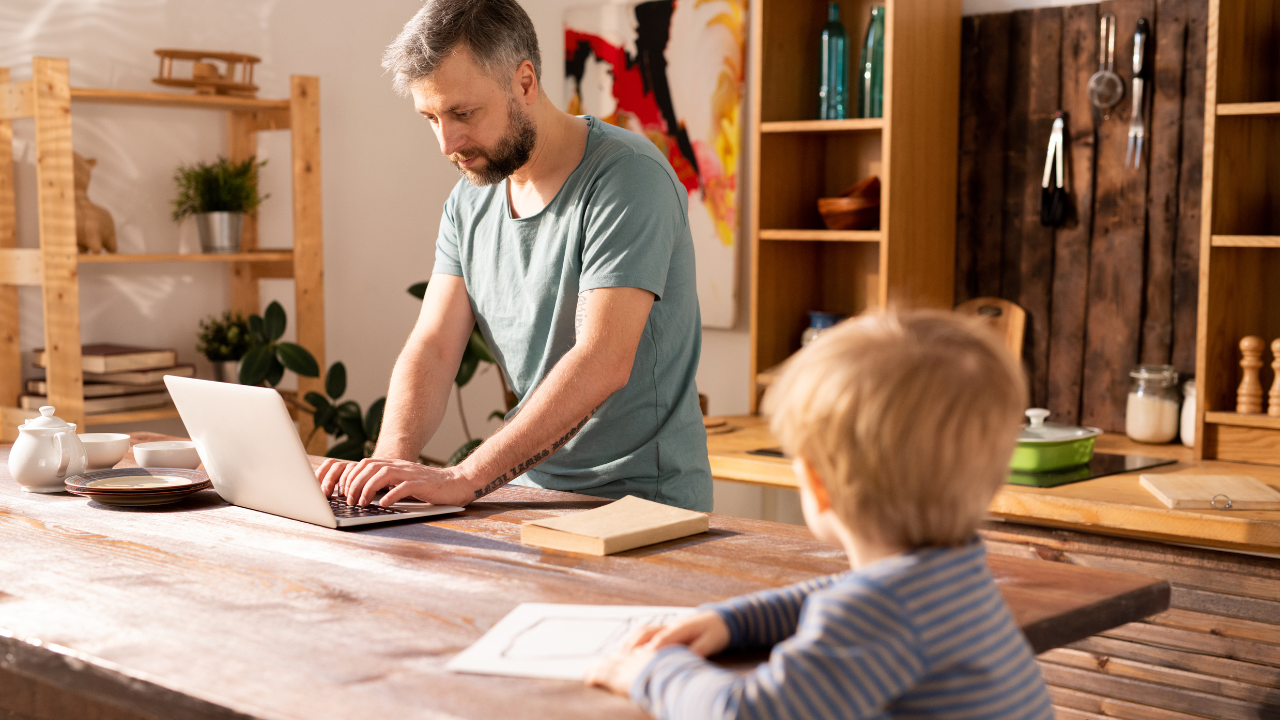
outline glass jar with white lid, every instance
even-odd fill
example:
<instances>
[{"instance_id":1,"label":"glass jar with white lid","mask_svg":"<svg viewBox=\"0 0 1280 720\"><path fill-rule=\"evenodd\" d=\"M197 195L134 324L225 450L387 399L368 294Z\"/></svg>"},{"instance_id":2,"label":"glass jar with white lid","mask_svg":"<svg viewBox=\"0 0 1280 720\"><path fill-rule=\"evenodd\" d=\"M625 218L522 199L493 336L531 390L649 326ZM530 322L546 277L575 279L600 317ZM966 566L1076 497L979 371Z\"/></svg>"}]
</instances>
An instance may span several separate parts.
<instances>
[{"instance_id":1,"label":"glass jar with white lid","mask_svg":"<svg viewBox=\"0 0 1280 720\"><path fill-rule=\"evenodd\" d=\"M1130 439L1138 442L1157 444L1169 443L1178 435L1180 420L1180 398L1178 388L1178 373L1172 365L1139 365L1130 372L1131 384L1126 407L1126 433Z\"/></svg>"}]
</instances>

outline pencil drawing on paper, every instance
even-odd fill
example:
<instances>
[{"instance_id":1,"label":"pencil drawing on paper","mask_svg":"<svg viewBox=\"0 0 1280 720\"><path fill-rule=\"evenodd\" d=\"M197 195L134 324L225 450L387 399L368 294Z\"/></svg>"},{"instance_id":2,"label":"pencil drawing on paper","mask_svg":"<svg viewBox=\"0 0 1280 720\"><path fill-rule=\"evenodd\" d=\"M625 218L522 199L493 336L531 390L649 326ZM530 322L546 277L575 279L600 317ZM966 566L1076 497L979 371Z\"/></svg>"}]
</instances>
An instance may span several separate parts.
<instances>
[{"instance_id":1,"label":"pencil drawing on paper","mask_svg":"<svg viewBox=\"0 0 1280 720\"><path fill-rule=\"evenodd\" d=\"M662 625L676 617L670 613L615 618L588 618L564 616L540 618L527 627L517 631L500 653L503 658L525 660L550 659L560 660L577 659L593 659L606 653L621 643L634 629L647 625Z\"/></svg>"}]
</instances>

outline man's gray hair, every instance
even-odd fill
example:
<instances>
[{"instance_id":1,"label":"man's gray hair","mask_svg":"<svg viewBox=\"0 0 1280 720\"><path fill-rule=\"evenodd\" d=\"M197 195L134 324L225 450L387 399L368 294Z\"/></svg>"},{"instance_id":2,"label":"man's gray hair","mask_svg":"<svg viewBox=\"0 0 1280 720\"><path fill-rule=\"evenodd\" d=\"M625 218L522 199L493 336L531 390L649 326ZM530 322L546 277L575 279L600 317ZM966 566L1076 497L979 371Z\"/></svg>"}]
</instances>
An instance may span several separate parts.
<instances>
[{"instance_id":1,"label":"man's gray hair","mask_svg":"<svg viewBox=\"0 0 1280 720\"><path fill-rule=\"evenodd\" d=\"M382 66L393 73L393 87L400 96L409 96L411 86L432 75L442 61L458 46L465 46L490 76L503 85L523 60L531 61L539 81L541 77L541 60L535 29L528 15L515 0L428 0L384 52Z\"/></svg>"}]
</instances>

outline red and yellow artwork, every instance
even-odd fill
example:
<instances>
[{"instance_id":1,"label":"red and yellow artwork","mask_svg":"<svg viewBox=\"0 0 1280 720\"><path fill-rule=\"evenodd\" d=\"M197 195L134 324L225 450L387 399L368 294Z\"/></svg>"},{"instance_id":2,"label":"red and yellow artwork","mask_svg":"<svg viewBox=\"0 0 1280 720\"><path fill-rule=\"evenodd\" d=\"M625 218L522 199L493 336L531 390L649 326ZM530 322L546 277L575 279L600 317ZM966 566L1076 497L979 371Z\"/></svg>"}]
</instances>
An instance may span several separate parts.
<instances>
[{"instance_id":1,"label":"red and yellow artwork","mask_svg":"<svg viewBox=\"0 0 1280 720\"><path fill-rule=\"evenodd\" d=\"M591 115L647 136L664 154L689 193L691 226L698 266L698 292L705 326L732 327L735 321L736 265L738 224L738 168L740 153L745 40L745 0L657 0L632 4L611 3L571 9L566 14L565 48L568 112Z\"/></svg>"}]
</instances>

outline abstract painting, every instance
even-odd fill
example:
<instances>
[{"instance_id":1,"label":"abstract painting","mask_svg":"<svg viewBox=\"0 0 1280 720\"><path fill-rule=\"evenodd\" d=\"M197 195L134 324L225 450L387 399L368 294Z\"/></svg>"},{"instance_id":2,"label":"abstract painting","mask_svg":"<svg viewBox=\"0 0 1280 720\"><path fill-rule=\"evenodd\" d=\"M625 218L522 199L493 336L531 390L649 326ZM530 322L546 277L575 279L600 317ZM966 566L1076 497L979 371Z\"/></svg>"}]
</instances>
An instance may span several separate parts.
<instances>
[{"instance_id":1,"label":"abstract painting","mask_svg":"<svg viewBox=\"0 0 1280 720\"><path fill-rule=\"evenodd\" d=\"M697 288L704 327L729 328L735 324L738 233L738 187L744 71L746 0L654 0L640 3L609 3L568 9L565 22L565 50L568 111L574 114L589 114L646 136L662 151L688 192L690 223L697 263Z\"/></svg>"}]
</instances>

